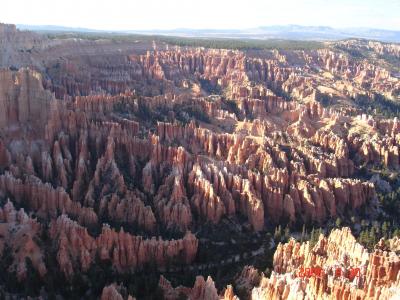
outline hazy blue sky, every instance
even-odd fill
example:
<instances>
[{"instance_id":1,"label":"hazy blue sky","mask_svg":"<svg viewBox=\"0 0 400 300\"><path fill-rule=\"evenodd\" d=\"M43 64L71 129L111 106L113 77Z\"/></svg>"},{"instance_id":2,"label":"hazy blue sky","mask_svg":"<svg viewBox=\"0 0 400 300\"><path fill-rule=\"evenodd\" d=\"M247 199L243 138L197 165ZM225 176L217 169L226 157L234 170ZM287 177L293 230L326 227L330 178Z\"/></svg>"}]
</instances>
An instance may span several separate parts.
<instances>
[{"instance_id":1,"label":"hazy blue sky","mask_svg":"<svg viewBox=\"0 0 400 300\"><path fill-rule=\"evenodd\" d=\"M96 0L5 0L0 10L0 22L37 25L62 25L66 26L116 30L123 29L156 29L191 28L248 28L267 25L285 25L289 24L310 25L323 25L335 27L370 27L400 30L400 0L244 0L240 1L234 0L117 0L108 1Z\"/></svg>"}]
</instances>

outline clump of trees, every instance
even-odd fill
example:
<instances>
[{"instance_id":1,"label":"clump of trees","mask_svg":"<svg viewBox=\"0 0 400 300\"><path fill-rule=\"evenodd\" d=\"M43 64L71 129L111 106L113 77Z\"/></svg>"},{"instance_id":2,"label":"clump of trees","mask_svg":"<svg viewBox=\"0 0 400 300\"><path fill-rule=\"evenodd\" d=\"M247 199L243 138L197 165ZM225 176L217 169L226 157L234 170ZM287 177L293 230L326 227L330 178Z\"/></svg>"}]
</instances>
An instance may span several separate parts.
<instances>
[{"instance_id":1,"label":"clump of trees","mask_svg":"<svg viewBox=\"0 0 400 300\"><path fill-rule=\"evenodd\" d=\"M366 221L364 219L361 223L361 227L362 229L357 239L358 242L366 247L371 251L381 238L387 239L385 240L390 239L396 236L400 238L400 229L389 222L385 220L383 223L375 222L371 225Z\"/></svg>"},{"instance_id":2,"label":"clump of trees","mask_svg":"<svg viewBox=\"0 0 400 300\"><path fill-rule=\"evenodd\" d=\"M183 105L175 106L174 109L176 119L184 124L188 123L193 119L206 123L210 123L211 121L209 116L201 108L201 107L195 104L189 104L187 105Z\"/></svg>"},{"instance_id":3,"label":"clump of trees","mask_svg":"<svg viewBox=\"0 0 400 300\"><path fill-rule=\"evenodd\" d=\"M360 230L357 235L357 231L353 226L352 230L353 234L355 234L357 241L371 251L373 250L375 246L380 240L382 237L386 240L396 237L400 237L400 229L397 225L392 223L388 221L379 222L375 221L371 223L363 219L360 224ZM300 242L304 242L308 240L310 244L310 247L314 247L317 243L321 234L324 234L324 230L321 228L315 229L314 226L309 234L306 228L304 225L301 233ZM336 221L336 228L340 228L342 224L340 217ZM279 229L275 231L279 233Z\"/></svg>"},{"instance_id":4,"label":"clump of trees","mask_svg":"<svg viewBox=\"0 0 400 300\"><path fill-rule=\"evenodd\" d=\"M374 94L372 99L365 95L359 95L355 98L353 98L354 102L365 112L372 115L377 115L382 117L389 118L400 117L400 103L390 100L380 94Z\"/></svg>"},{"instance_id":5,"label":"clump of trees","mask_svg":"<svg viewBox=\"0 0 400 300\"><path fill-rule=\"evenodd\" d=\"M288 226L286 226L282 231L282 226L280 225L279 224L276 228L275 226L274 237L275 242L287 242L289 239L291 235L290 234L290 230Z\"/></svg>"},{"instance_id":6,"label":"clump of trees","mask_svg":"<svg viewBox=\"0 0 400 300\"><path fill-rule=\"evenodd\" d=\"M114 112L116 112L122 114L126 114L133 113L134 111L133 102L121 101L120 101L113 104L113 108Z\"/></svg>"},{"instance_id":7,"label":"clump of trees","mask_svg":"<svg viewBox=\"0 0 400 300\"><path fill-rule=\"evenodd\" d=\"M207 92L207 93L212 94L221 94L222 91L220 86L218 85L213 85L209 79L202 78L198 81L200 81L201 88Z\"/></svg>"},{"instance_id":8,"label":"clump of trees","mask_svg":"<svg viewBox=\"0 0 400 300\"><path fill-rule=\"evenodd\" d=\"M156 41L156 42L185 47L199 47L219 49L250 50L271 50L275 49L282 50L307 50L320 49L324 47L323 42L313 41L285 40L275 39L262 40L260 39L244 39L222 38L195 38L159 35L122 34L108 33L72 32L57 32L53 33L46 33L47 37L51 39L59 39L76 38L90 40L110 40L116 42L120 41L131 42L139 41L148 42Z\"/></svg>"},{"instance_id":9,"label":"clump of trees","mask_svg":"<svg viewBox=\"0 0 400 300\"><path fill-rule=\"evenodd\" d=\"M350 48L338 45L337 44L334 48L340 51L342 51L351 56L352 58L357 59L361 59L366 58L366 55L361 51L357 49Z\"/></svg>"},{"instance_id":10,"label":"clump of trees","mask_svg":"<svg viewBox=\"0 0 400 300\"><path fill-rule=\"evenodd\" d=\"M310 246L313 247L318 241L321 234L324 234L324 230L321 227L317 228L312 227L311 231L309 233L305 224L303 224L302 230L301 234L299 238L300 242L310 241ZM276 243L282 242L286 242L290 239L291 235L290 231L289 226L286 226L283 230L281 225L279 225L275 227L274 235L273 236Z\"/></svg>"},{"instance_id":11,"label":"clump of trees","mask_svg":"<svg viewBox=\"0 0 400 300\"><path fill-rule=\"evenodd\" d=\"M240 110L237 104L234 100L223 100L222 102L223 108L229 111L230 112L234 113L238 119L240 118L240 114L241 114Z\"/></svg>"},{"instance_id":12,"label":"clump of trees","mask_svg":"<svg viewBox=\"0 0 400 300\"><path fill-rule=\"evenodd\" d=\"M390 216L395 217L397 217L400 211L400 200L399 202L400 196L400 187L397 188L397 189L389 193L383 194L378 194L378 198L383 210Z\"/></svg>"},{"instance_id":13,"label":"clump of trees","mask_svg":"<svg viewBox=\"0 0 400 300\"><path fill-rule=\"evenodd\" d=\"M310 241L310 247L312 248L316 245L319 240L320 235L324 233L322 229L322 228L315 229L313 228L310 234L310 238L309 243Z\"/></svg>"}]
</instances>

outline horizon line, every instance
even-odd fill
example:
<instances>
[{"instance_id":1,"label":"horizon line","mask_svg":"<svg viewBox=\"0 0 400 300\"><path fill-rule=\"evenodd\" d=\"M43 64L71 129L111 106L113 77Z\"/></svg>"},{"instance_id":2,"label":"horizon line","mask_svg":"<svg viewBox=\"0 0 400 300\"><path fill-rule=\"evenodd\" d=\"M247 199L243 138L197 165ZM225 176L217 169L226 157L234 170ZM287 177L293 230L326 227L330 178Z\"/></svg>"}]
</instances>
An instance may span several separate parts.
<instances>
[{"instance_id":1,"label":"horizon line","mask_svg":"<svg viewBox=\"0 0 400 300\"><path fill-rule=\"evenodd\" d=\"M199 28L191 27L177 27L166 29L155 28L143 29L101 29L89 27L73 26L66 25L48 24L34 24L12 23L6 23L0 22L0 23L14 25L19 29L22 29L19 27L56 27L68 29L87 30L91 31L114 32L132 32L171 31L187 30L198 31L205 31L209 30L216 31L242 31L250 30L273 27L287 27L314 28L321 28L337 30L376 30L392 32L400 32L400 29L391 29L375 27L366 27L362 26L348 27L335 27L327 25L311 25L289 24L281 25L283 24L263 25L259 25L255 27L237 28L216 28L212 27L208 28L204 27Z\"/></svg>"}]
</instances>

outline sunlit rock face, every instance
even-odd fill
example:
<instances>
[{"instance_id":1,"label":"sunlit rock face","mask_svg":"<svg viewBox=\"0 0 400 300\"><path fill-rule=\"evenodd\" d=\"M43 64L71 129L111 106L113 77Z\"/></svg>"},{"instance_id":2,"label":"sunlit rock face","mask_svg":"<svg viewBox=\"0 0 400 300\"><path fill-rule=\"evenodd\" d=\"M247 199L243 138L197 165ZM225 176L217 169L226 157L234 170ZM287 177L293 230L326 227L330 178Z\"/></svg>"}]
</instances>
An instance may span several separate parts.
<instances>
[{"instance_id":1,"label":"sunlit rock face","mask_svg":"<svg viewBox=\"0 0 400 300\"><path fill-rule=\"evenodd\" d=\"M400 268L400 258L393 252L380 249L379 243L373 252L369 252L362 245L358 244L348 228L344 228L340 230L333 230L328 238L321 235L319 241L314 247L310 247L309 242L301 244L292 240L288 243L279 245L274 255L274 271L270 278L263 278L258 286L251 291L251 299L264 299L268 297L272 299L290 299L294 297L318 299L394 299L399 296L400 289L398 276ZM306 268L319 268L323 271L321 276L312 275L308 278L299 276L300 266Z\"/></svg>"},{"instance_id":2,"label":"sunlit rock face","mask_svg":"<svg viewBox=\"0 0 400 300\"><path fill-rule=\"evenodd\" d=\"M400 262L399 256L393 252L386 249L383 242L377 244L374 251L370 252L356 241L349 228L333 230L328 237L321 235L316 245L312 248L308 242L302 243L291 240L285 244L279 244L274 254L273 263L274 270L269 278L252 267L246 266L234 284L236 290L245 291L249 299L396 299L400 292L399 278ZM161 277L159 283L160 288L164 290L168 299L176 299L180 292L194 299L205 299L201 297L206 294L213 299L236 299L230 285L218 296L214 283L210 277L205 281L203 277L198 277L193 288L187 288L180 286L174 289L165 278ZM308 269L313 271L308 274L304 273Z\"/></svg>"},{"instance_id":3,"label":"sunlit rock face","mask_svg":"<svg viewBox=\"0 0 400 300\"><path fill-rule=\"evenodd\" d=\"M121 286L118 286L115 284L110 284L112 285L105 286L102 291L101 298L99 299L104 300L125 300L123 299L131 300L135 300L136 298L128 294L128 296L122 295L123 294L121 290L125 287Z\"/></svg>"}]
</instances>

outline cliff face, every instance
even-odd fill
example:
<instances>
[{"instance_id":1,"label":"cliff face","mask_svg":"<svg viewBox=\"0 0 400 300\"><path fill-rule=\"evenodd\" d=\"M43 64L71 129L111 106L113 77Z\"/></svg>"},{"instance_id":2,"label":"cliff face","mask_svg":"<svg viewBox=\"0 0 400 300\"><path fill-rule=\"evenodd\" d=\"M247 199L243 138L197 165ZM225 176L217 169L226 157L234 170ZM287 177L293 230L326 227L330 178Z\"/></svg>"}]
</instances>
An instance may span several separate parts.
<instances>
[{"instance_id":1,"label":"cliff face","mask_svg":"<svg viewBox=\"0 0 400 300\"><path fill-rule=\"evenodd\" d=\"M121 230L117 232L108 226L103 226L101 234L97 238L93 238L88 232L86 228L80 226L64 215L51 223L49 231L50 236L56 243L58 250L57 258L60 268L68 277L79 271L87 271L94 262L97 256L101 261L111 260L112 264L118 272L132 272L143 267L145 264L154 263L159 269L164 269L173 261L180 261L187 264L191 263L195 257L197 251L198 243L194 235L188 232L183 238L178 240L164 241L160 239L144 239L140 236L134 236Z\"/></svg>"},{"instance_id":2,"label":"cliff face","mask_svg":"<svg viewBox=\"0 0 400 300\"><path fill-rule=\"evenodd\" d=\"M6 68L11 67L18 68L32 64L35 60L31 55L38 52L38 50L43 50L49 42L45 36L27 31L19 31L14 24L6 24L0 23L0 68Z\"/></svg>"},{"instance_id":3,"label":"cliff face","mask_svg":"<svg viewBox=\"0 0 400 300\"><path fill-rule=\"evenodd\" d=\"M285 244L280 244L274 255L274 271L270 278L262 278L259 286L254 288L251 293L251 299L291 299L291 297L307 297L318 299L322 298L327 299L393 299L400 291L398 275L400 268L400 259L394 252L381 250L379 246L370 254L364 247L357 243L347 227L341 230L333 230L328 238L321 235L317 244L312 249L308 242L301 244L292 240ZM321 269L321 275L302 276L300 268ZM358 270L356 274L351 270ZM337 274L340 269L340 275Z\"/></svg>"},{"instance_id":4,"label":"cliff face","mask_svg":"<svg viewBox=\"0 0 400 300\"><path fill-rule=\"evenodd\" d=\"M42 218L49 220L64 212L78 219L83 224L87 225L96 224L98 220L96 213L90 208L84 207L78 202L73 202L63 188L54 189L48 184L44 184L36 176L30 176L24 181L15 178L9 172L4 175L0 175L0 184L2 192L6 195L15 199L15 202L28 208Z\"/></svg>"},{"instance_id":5,"label":"cliff face","mask_svg":"<svg viewBox=\"0 0 400 300\"><path fill-rule=\"evenodd\" d=\"M0 70L0 128L9 127L13 125L24 125L36 129L44 129L44 126L47 121L50 110L50 103L53 98L51 93L43 89L41 75L34 71L27 69L20 69L19 71L15 72L7 70Z\"/></svg>"}]
</instances>

